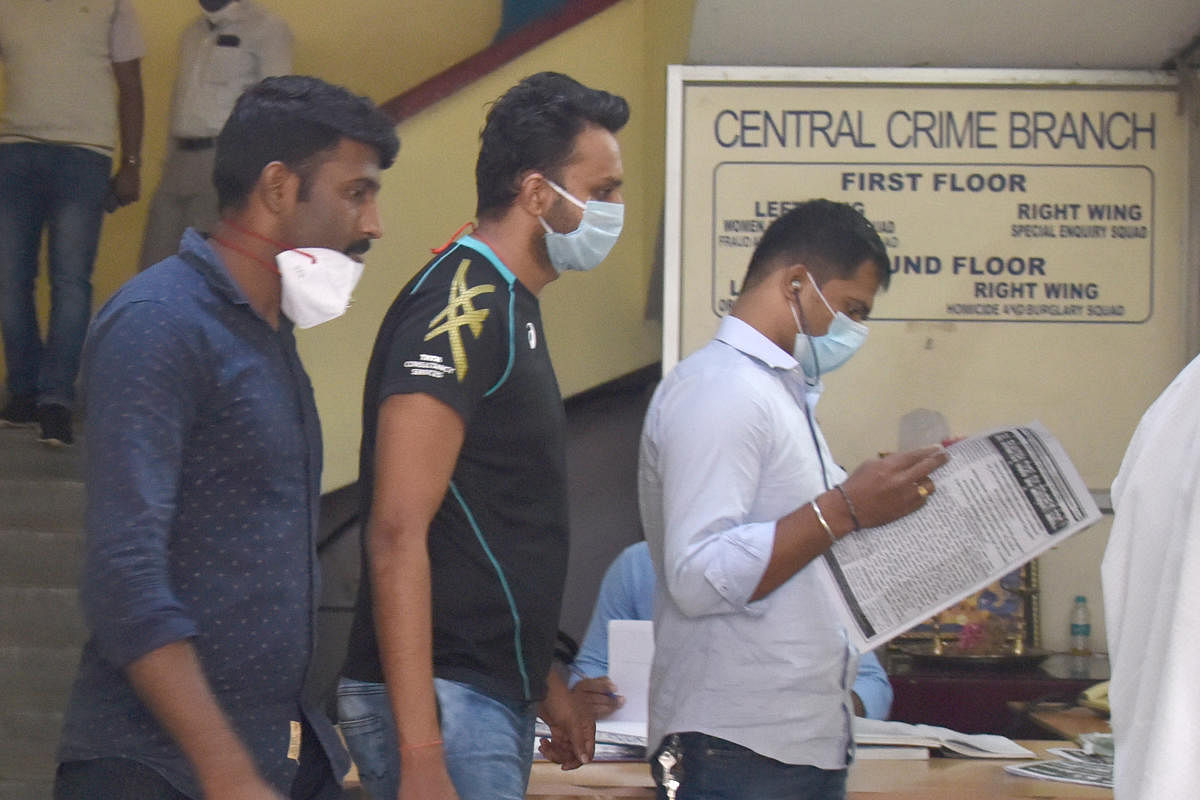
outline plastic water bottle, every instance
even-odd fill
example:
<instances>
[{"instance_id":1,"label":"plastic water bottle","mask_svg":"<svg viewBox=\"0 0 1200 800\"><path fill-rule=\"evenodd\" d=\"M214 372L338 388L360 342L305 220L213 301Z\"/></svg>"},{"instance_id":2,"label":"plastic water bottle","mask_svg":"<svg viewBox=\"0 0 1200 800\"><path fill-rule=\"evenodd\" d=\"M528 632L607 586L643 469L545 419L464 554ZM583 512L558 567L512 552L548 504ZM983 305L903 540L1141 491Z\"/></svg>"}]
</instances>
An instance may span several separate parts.
<instances>
[{"instance_id":1,"label":"plastic water bottle","mask_svg":"<svg viewBox=\"0 0 1200 800\"><path fill-rule=\"evenodd\" d=\"M1075 596L1074 604L1070 617L1070 651L1072 655L1081 656L1087 656L1091 654L1090 641L1090 614L1085 596Z\"/></svg>"}]
</instances>

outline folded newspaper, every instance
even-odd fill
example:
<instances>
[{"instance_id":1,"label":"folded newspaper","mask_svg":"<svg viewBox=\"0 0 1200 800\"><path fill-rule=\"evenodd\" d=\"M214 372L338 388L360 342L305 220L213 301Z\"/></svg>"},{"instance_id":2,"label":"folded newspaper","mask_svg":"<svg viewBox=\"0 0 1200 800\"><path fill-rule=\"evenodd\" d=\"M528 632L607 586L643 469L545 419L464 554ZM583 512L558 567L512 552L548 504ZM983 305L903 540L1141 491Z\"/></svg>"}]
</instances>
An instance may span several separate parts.
<instances>
[{"instance_id":1,"label":"folded newspaper","mask_svg":"<svg viewBox=\"0 0 1200 800\"><path fill-rule=\"evenodd\" d=\"M1105 788L1114 788L1112 763L1081 761L1074 758L1048 761L1037 761L1026 764L1014 765L1005 765L1004 769L1008 773L1024 777L1094 786Z\"/></svg>"},{"instance_id":2,"label":"folded newspaper","mask_svg":"<svg viewBox=\"0 0 1200 800\"><path fill-rule=\"evenodd\" d=\"M896 721L878 720L856 717L853 721L853 737L860 754L870 757L864 750L877 746L939 749L950 754L972 758L1017 759L1035 758L1035 753L1003 736L988 734L965 734L946 728L920 724L915 725Z\"/></svg>"},{"instance_id":3,"label":"folded newspaper","mask_svg":"<svg viewBox=\"0 0 1200 800\"><path fill-rule=\"evenodd\" d=\"M860 650L871 650L1005 575L1099 520L1101 513L1088 488L1058 441L1038 421L1028 425L996 429L949 445L950 461L930 475L937 489L920 510L893 522L842 538L824 557L824 580L839 600L845 626Z\"/></svg>"},{"instance_id":4,"label":"folded newspaper","mask_svg":"<svg viewBox=\"0 0 1200 800\"><path fill-rule=\"evenodd\" d=\"M1006 771L1019 776L1109 788L1113 788L1113 754L1111 734L1082 734L1083 748L1047 748L1049 754L1058 756L1058 760L1038 761L1024 764L1004 766ZM1092 741L1084 737L1098 737L1100 742Z\"/></svg>"}]
</instances>

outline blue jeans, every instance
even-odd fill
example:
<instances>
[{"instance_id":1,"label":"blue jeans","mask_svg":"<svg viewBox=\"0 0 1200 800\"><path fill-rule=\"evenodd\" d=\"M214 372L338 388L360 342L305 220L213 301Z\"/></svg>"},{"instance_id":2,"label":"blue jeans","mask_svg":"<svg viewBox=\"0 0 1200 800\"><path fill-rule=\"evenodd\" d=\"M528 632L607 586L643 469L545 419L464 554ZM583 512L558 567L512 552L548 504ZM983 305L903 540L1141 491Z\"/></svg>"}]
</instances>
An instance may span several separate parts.
<instances>
[{"instance_id":1,"label":"blue jeans","mask_svg":"<svg viewBox=\"0 0 1200 800\"><path fill-rule=\"evenodd\" d=\"M153 769L130 759L118 758L100 758L91 760L65 762L58 766L53 791L53 800L190 800L189 796L180 791ZM337 779L328 767L326 761L320 767L310 766L301 770L289 796L295 800L339 800L344 795ZM323 773L315 772L322 767Z\"/></svg>"},{"instance_id":2,"label":"blue jeans","mask_svg":"<svg viewBox=\"0 0 1200 800\"><path fill-rule=\"evenodd\" d=\"M92 285L91 280L103 215L103 202L108 190L111 159L95 152L71 146L19 142L0 144L0 328L3 334L9 395L34 398L40 404L70 405L74 398L74 385L91 310ZM48 259L51 303L48 335L44 344L40 336L34 294L42 229L48 230Z\"/></svg>"},{"instance_id":3,"label":"blue jeans","mask_svg":"<svg viewBox=\"0 0 1200 800\"><path fill-rule=\"evenodd\" d=\"M658 800L664 800L670 796L664 787L664 775L660 757L664 750L669 750L676 760L670 774L679 782L674 797L678 800L844 800L846 793L847 770L826 770L814 766L786 764L759 754L747 748L719 738L696 732L669 734L650 759L652 773L656 783Z\"/></svg>"},{"instance_id":4,"label":"blue jeans","mask_svg":"<svg viewBox=\"0 0 1200 800\"><path fill-rule=\"evenodd\" d=\"M53 792L53 800L189 800L189 796L175 788L169 781L152 768L131 759L107 757L89 760L64 762L58 765ZM343 795L342 788L312 728L305 719L299 763L288 797L292 800L340 800Z\"/></svg>"},{"instance_id":5,"label":"blue jeans","mask_svg":"<svg viewBox=\"0 0 1200 800\"><path fill-rule=\"evenodd\" d=\"M498 700L466 684L442 679L434 679L446 765L450 777L461 800L523 800L531 771L536 710L533 703ZM342 678L339 683L337 700L339 723L363 785L374 800L392 800L397 796L400 778L399 749L395 724L384 685Z\"/></svg>"}]
</instances>

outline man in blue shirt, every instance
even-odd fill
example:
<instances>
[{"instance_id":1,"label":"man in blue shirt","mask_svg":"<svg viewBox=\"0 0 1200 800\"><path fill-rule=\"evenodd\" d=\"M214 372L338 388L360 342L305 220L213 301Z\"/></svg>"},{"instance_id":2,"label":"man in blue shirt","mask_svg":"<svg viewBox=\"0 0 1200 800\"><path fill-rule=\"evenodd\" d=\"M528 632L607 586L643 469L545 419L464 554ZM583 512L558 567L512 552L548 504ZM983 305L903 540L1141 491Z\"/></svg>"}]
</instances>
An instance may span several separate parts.
<instances>
[{"instance_id":1,"label":"man in blue shirt","mask_svg":"<svg viewBox=\"0 0 1200 800\"><path fill-rule=\"evenodd\" d=\"M603 578L590 621L578 654L572 665L574 674L569 682L571 689L581 697L598 719L606 717L622 705L625 699L619 695L620 689L608 677L608 622L615 619L652 620L655 589L655 576L647 542L641 541L624 549L610 565ZM856 715L885 720L889 713L893 697L893 690L886 673L873 651L860 655L852 695Z\"/></svg>"},{"instance_id":2,"label":"man in blue shirt","mask_svg":"<svg viewBox=\"0 0 1200 800\"><path fill-rule=\"evenodd\" d=\"M88 420L86 532L88 549L81 594L90 633L66 713L55 800L178 800L182 798L340 798L339 777L349 765L332 725L303 689L314 645L318 575L315 549L321 470L321 438L312 389L296 350L292 327L321 321L314 308L344 309L349 297L313 289L293 266L299 261L320 280L361 270L361 257L381 229L376 200L381 170L391 165L399 145L392 125L369 101L312 78L289 76L265 80L242 95L218 139L214 177L223 217L210 238L186 231L179 253L131 279L100 311L89 335L85 361Z\"/></svg>"}]
</instances>

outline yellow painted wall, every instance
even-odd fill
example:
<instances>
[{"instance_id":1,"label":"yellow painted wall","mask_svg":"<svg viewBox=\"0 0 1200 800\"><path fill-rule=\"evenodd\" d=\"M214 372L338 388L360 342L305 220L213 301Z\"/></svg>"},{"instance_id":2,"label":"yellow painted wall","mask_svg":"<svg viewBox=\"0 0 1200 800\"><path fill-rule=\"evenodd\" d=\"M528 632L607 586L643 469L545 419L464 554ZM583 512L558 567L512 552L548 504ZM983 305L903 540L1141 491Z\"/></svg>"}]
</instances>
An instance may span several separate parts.
<instances>
[{"instance_id":1,"label":"yellow painted wall","mask_svg":"<svg viewBox=\"0 0 1200 800\"><path fill-rule=\"evenodd\" d=\"M430 247L440 244L473 213L478 132L488 103L524 76L545 69L561 70L587 83L627 96L634 113L620 137L627 179L625 232L609 259L594 274L566 276L541 294L548 336L564 395L570 395L659 360L660 330L657 321L646 320L646 302L657 252L663 190L665 66L685 58L693 0L625 0L400 125L402 148L396 165L386 173L381 201L385 238L373 247L352 310L342 319L300 335L301 352L314 383L325 432L326 451L325 488L336 488L356 479L362 379L378 324L395 294L428 257ZM361 0L347 6L312 0L259 0L288 18L296 37L296 71L320 76L382 101L488 45L500 23L499 0L443 0L436 2ZM182 0L134 0L149 49L142 65L147 111L142 200L106 218L94 279L96 308L134 273L149 197L159 178L178 34L198 12L198 4Z\"/></svg>"},{"instance_id":2,"label":"yellow painted wall","mask_svg":"<svg viewBox=\"0 0 1200 800\"><path fill-rule=\"evenodd\" d=\"M656 255L663 194L665 64L682 59L686 49L691 0L627 0L545 44L399 126L402 146L396 165L385 174L381 200L385 237L373 246L351 312L333 323L300 334L301 354L314 379L326 440L325 487L335 489L356 477L362 378L379 322L398 290L430 257L429 248L442 244L474 211L474 167L485 106L524 76L547 68L565 72L590 85L625 95L632 107L631 121L619 135L626 177L626 224L621 238L606 262L592 273L567 275L541 292L547 338L564 395L571 395L659 360L660 324L644 317Z\"/></svg>"},{"instance_id":3,"label":"yellow painted wall","mask_svg":"<svg viewBox=\"0 0 1200 800\"><path fill-rule=\"evenodd\" d=\"M321 77L382 102L490 44L500 22L501 0L358 0L346 5L310 0L257 0L259 4L287 18L295 38L295 71ZM150 197L159 181L167 134L166 128L171 89L175 77L179 33L201 12L196 0L134 0L147 49L141 68L146 108L141 200L106 217L94 274L94 308L98 308L122 283L134 274ZM44 274L39 282L39 308L44 319L49 300ZM4 363L0 354L0 375Z\"/></svg>"}]
</instances>

